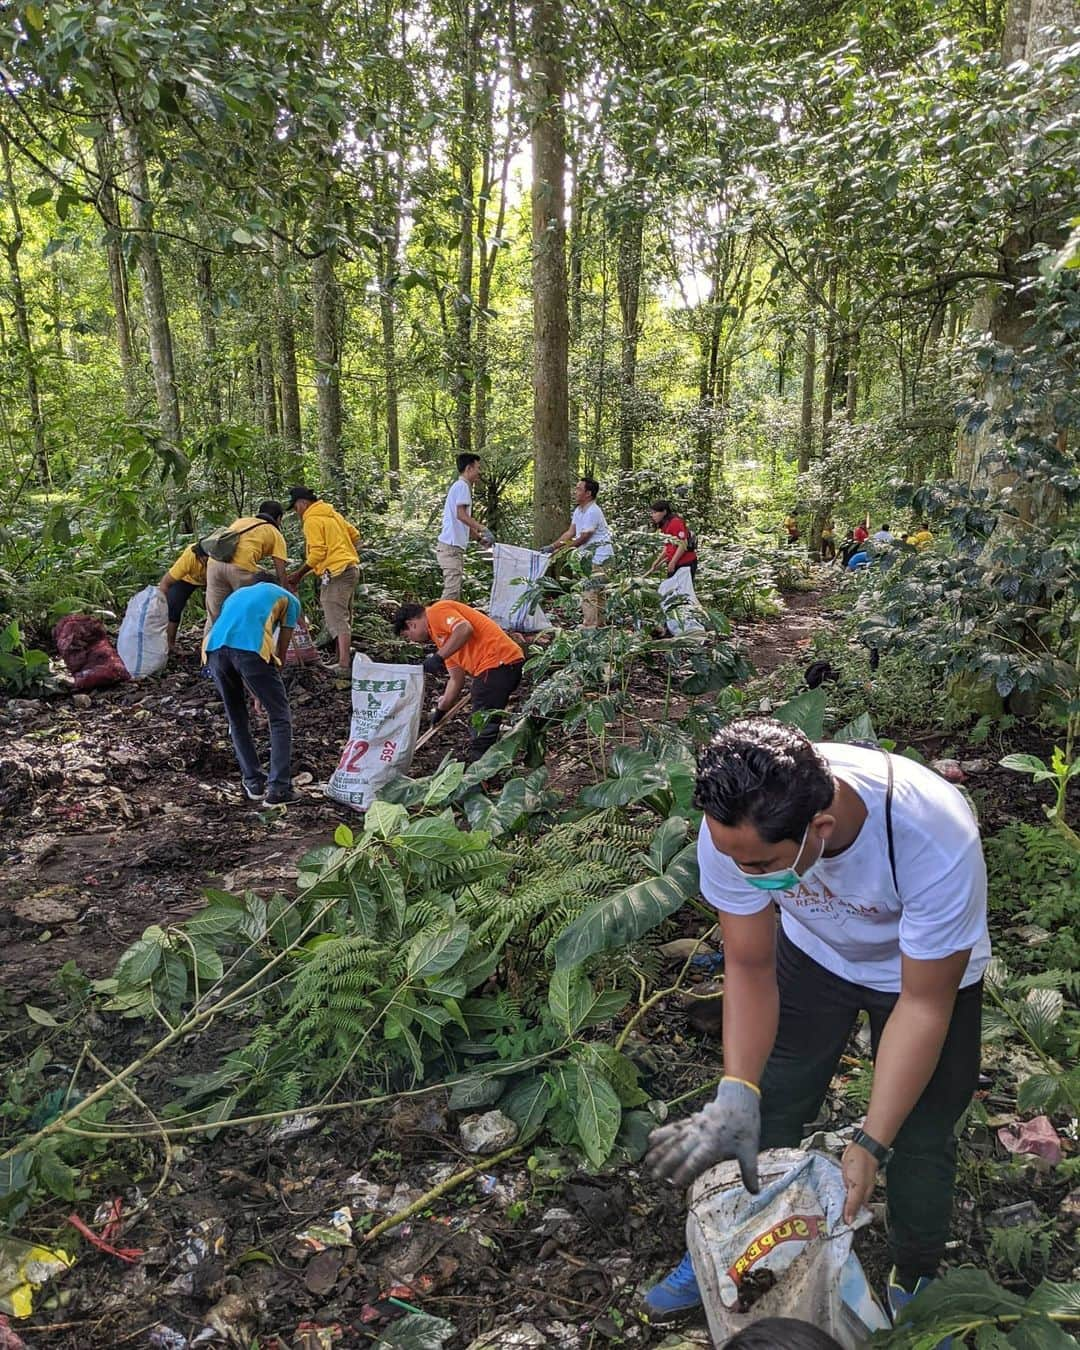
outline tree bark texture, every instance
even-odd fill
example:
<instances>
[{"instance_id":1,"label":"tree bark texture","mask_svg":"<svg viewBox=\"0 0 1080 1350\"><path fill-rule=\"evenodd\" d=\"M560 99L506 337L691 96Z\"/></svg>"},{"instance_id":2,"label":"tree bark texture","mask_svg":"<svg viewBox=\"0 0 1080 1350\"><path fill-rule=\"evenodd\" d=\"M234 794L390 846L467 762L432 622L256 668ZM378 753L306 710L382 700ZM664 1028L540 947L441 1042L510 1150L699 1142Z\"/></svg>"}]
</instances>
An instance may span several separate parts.
<instances>
[{"instance_id":1,"label":"tree bark texture","mask_svg":"<svg viewBox=\"0 0 1080 1350\"><path fill-rule=\"evenodd\" d=\"M342 415L340 380L341 341L340 322L340 292L336 276L336 248L327 248L316 257L312 265L313 315L313 336L318 426L318 446L320 470L323 485L333 493L340 494L344 484L343 450L341 441Z\"/></svg>"},{"instance_id":2,"label":"tree bark texture","mask_svg":"<svg viewBox=\"0 0 1080 1350\"><path fill-rule=\"evenodd\" d=\"M216 323L214 305L212 263L208 254L199 254L196 263L196 294L204 356L207 372L207 402L210 418L214 425L220 425L223 419L223 412Z\"/></svg>"},{"instance_id":3,"label":"tree bark texture","mask_svg":"<svg viewBox=\"0 0 1080 1350\"><path fill-rule=\"evenodd\" d=\"M298 384L293 290L286 269L286 245L277 239L273 250L276 267L275 286L275 306L276 350L281 397L281 434L287 461L287 475L295 482L303 477L303 453L301 413Z\"/></svg>"},{"instance_id":4,"label":"tree bark texture","mask_svg":"<svg viewBox=\"0 0 1080 1350\"><path fill-rule=\"evenodd\" d=\"M119 201L115 183L115 143L110 132L95 141L95 159L100 178L100 185L97 198L97 208L106 227L106 257L113 307L117 346L127 415L131 418L137 417L139 402L137 365L131 327L127 271L120 240L122 228Z\"/></svg>"},{"instance_id":5,"label":"tree bark texture","mask_svg":"<svg viewBox=\"0 0 1080 1350\"><path fill-rule=\"evenodd\" d=\"M568 319L565 232L564 174L566 166L563 71L561 50L560 7L557 0L536 0L532 10L533 67L532 72L533 123L532 130L533 183L532 188L532 265L534 341L533 363L534 537L536 544L550 543L566 526L573 478L569 455L568 399Z\"/></svg>"},{"instance_id":6,"label":"tree bark texture","mask_svg":"<svg viewBox=\"0 0 1080 1350\"><path fill-rule=\"evenodd\" d=\"M643 214L639 203L635 201L618 227L617 286L621 324L619 420L619 448L620 468L626 472L634 468L635 435L638 421L636 379L638 348L640 333L639 314L642 264Z\"/></svg>"}]
</instances>

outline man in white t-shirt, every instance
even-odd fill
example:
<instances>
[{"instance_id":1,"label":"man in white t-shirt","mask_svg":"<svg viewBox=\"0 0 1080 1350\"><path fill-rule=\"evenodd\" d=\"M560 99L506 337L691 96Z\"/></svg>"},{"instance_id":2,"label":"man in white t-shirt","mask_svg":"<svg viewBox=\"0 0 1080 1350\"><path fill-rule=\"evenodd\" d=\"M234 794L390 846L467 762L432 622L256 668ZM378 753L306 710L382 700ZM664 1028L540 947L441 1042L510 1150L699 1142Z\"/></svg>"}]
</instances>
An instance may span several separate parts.
<instances>
[{"instance_id":1,"label":"man in white t-shirt","mask_svg":"<svg viewBox=\"0 0 1080 1350\"><path fill-rule=\"evenodd\" d=\"M450 488L444 504L442 526L435 549L436 558L443 573L442 600L459 600L462 588L465 551L471 537L494 543L494 535L472 516L472 489L480 475L480 456L473 453L462 453L457 456L458 478Z\"/></svg>"},{"instance_id":2,"label":"man in white t-shirt","mask_svg":"<svg viewBox=\"0 0 1080 1350\"><path fill-rule=\"evenodd\" d=\"M599 481L591 478L582 478L576 484L574 494L576 504L569 527L553 544L546 547L543 552L554 552L565 547L575 547L580 557L590 559L591 569L582 592L583 628L598 628L603 619L603 585L606 574L606 565L613 555L610 532L603 512L596 500L600 489Z\"/></svg>"},{"instance_id":3,"label":"man in white t-shirt","mask_svg":"<svg viewBox=\"0 0 1080 1350\"><path fill-rule=\"evenodd\" d=\"M979 1072L982 975L991 956L986 917L986 876L976 820L961 792L925 767L874 748L812 743L796 728L764 719L736 721L719 733L700 759L695 802L705 812L698 843L701 892L720 911L725 953L723 1043L725 1076L714 1100L700 1112L653 1132L649 1162L656 1173L684 1186L718 1161L735 1157L748 1190L757 1192L757 1154L762 1149L797 1145L816 1119L859 1013L868 1013L875 1068L869 1110L842 1158L848 1222L871 1196L881 1166L885 1168L889 1241L894 1264L887 1291L893 1315L935 1276L948 1239L956 1163L955 1124L972 1098ZM653 1316L675 1315L700 1301L689 1256L645 1297Z\"/></svg>"}]
</instances>

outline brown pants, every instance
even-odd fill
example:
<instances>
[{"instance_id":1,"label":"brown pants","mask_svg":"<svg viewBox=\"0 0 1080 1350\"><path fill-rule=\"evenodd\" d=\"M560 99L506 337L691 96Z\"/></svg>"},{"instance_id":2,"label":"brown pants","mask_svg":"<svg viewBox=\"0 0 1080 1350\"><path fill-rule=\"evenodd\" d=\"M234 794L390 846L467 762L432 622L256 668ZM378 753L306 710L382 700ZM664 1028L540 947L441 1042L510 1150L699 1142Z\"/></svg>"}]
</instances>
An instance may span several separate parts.
<instances>
[{"instance_id":1,"label":"brown pants","mask_svg":"<svg viewBox=\"0 0 1080 1350\"><path fill-rule=\"evenodd\" d=\"M210 559L207 565L207 577L205 602L207 614L207 632L219 613L224 602L230 594L239 589L254 583L259 578L259 573L248 570L233 563L225 563Z\"/></svg>"},{"instance_id":2,"label":"brown pants","mask_svg":"<svg viewBox=\"0 0 1080 1350\"><path fill-rule=\"evenodd\" d=\"M603 588L606 576L606 564L594 564L589 577L585 580L581 594L583 628L591 629L596 628L603 624L604 604Z\"/></svg>"},{"instance_id":3,"label":"brown pants","mask_svg":"<svg viewBox=\"0 0 1080 1350\"><path fill-rule=\"evenodd\" d=\"M351 633L352 625L352 608L354 593L359 577L359 567L352 564L320 585L320 601L327 629L335 639L343 633Z\"/></svg>"},{"instance_id":4,"label":"brown pants","mask_svg":"<svg viewBox=\"0 0 1080 1350\"><path fill-rule=\"evenodd\" d=\"M435 546L436 559L443 573L443 581L442 600L460 600L462 587L465 550L460 547L437 542Z\"/></svg>"}]
</instances>

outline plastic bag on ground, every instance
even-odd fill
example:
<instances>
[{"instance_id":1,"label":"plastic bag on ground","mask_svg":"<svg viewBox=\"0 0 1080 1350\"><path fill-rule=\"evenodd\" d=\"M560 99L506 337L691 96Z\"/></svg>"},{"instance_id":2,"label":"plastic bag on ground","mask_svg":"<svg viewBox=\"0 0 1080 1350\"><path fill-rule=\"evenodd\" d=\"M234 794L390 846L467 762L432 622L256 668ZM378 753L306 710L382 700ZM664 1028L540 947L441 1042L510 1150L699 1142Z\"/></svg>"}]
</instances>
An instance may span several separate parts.
<instances>
[{"instance_id":1,"label":"plastic bag on ground","mask_svg":"<svg viewBox=\"0 0 1080 1350\"><path fill-rule=\"evenodd\" d=\"M59 654L74 677L74 690L79 692L130 680L130 676L100 620L84 614L71 614L60 620L54 628L53 634Z\"/></svg>"},{"instance_id":2,"label":"plastic bag on ground","mask_svg":"<svg viewBox=\"0 0 1080 1350\"><path fill-rule=\"evenodd\" d=\"M420 729L424 681L423 669L419 665L375 663L362 654L355 654L351 674L352 714L349 737L337 767L331 776L326 790L329 797L358 811L366 811L381 788L391 779L408 771Z\"/></svg>"},{"instance_id":3,"label":"plastic bag on ground","mask_svg":"<svg viewBox=\"0 0 1080 1350\"><path fill-rule=\"evenodd\" d=\"M550 555L520 547L497 543L494 546L494 572L489 607L489 616L504 629L520 632L536 632L551 628L551 622L539 605L530 606L525 597L529 585L544 576L550 563Z\"/></svg>"},{"instance_id":4,"label":"plastic bag on ground","mask_svg":"<svg viewBox=\"0 0 1080 1350\"><path fill-rule=\"evenodd\" d=\"M305 617L301 615L296 622L285 658L285 666L318 664L320 658Z\"/></svg>"},{"instance_id":5,"label":"plastic bag on ground","mask_svg":"<svg viewBox=\"0 0 1080 1350\"><path fill-rule=\"evenodd\" d=\"M714 1342L722 1346L746 1324L764 1317L798 1317L829 1333L847 1350L856 1350L873 1331L890 1325L876 1301L852 1247L854 1231L872 1220L865 1207L852 1227L842 1221L845 1191L839 1162L825 1154L797 1149L774 1149L759 1156L760 1192L755 1196L743 1189L737 1163L723 1163L707 1172L692 1186L687 1224L687 1240ZM758 1293L752 1304L749 1296L756 1285Z\"/></svg>"},{"instance_id":6,"label":"plastic bag on ground","mask_svg":"<svg viewBox=\"0 0 1080 1350\"><path fill-rule=\"evenodd\" d=\"M689 567L677 568L674 574L663 579L658 588L665 615L665 624L670 635L677 636L705 632L705 627L696 613L700 608Z\"/></svg>"},{"instance_id":7,"label":"plastic bag on ground","mask_svg":"<svg viewBox=\"0 0 1080 1350\"><path fill-rule=\"evenodd\" d=\"M168 621L168 603L165 595L155 586L146 586L129 601L118 635L117 652L131 678L137 680L149 677L164 668L168 659L168 644L166 628Z\"/></svg>"}]
</instances>

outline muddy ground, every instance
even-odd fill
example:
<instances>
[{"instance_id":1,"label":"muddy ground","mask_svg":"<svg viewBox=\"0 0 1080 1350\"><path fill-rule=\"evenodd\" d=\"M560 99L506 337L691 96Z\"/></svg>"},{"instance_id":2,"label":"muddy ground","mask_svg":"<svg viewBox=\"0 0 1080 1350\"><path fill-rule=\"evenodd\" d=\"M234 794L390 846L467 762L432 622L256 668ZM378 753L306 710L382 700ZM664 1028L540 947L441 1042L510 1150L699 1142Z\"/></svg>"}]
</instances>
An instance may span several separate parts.
<instances>
[{"instance_id":1,"label":"muddy ground","mask_svg":"<svg viewBox=\"0 0 1080 1350\"><path fill-rule=\"evenodd\" d=\"M453 1324L448 1350L461 1350L489 1331L487 1347L661 1345L666 1333L636 1320L637 1292L682 1255L680 1198L631 1166L590 1177L557 1164L529 1171L521 1155L480 1176L375 1243L332 1247L316 1255L295 1236L348 1205L359 1233L370 1215L392 1214L464 1163L455 1117L435 1098L378 1117L359 1112L328 1116L296 1137L236 1133L178 1148L160 1192L117 1241L144 1253L132 1266L83 1244L76 1267L39 1301L37 1314L20 1331L28 1347L75 1350L152 1346L180 1350L216 1319L233 1339L198 1342L282 1350L369 1345L417 1307ZM49 1006L51 981L69 961L94 978L110 974L120 951L149 924L181 920L199 906L203 887L270 889L289 886L301 853L327 840L350 812L326 800L321 788L348 733L349 693L321 670L301 669L291 678L295 729L293 770L306 800L284 812L244 804L220 706L190 646L163 677L74 700L11 701L4 710L0 754L0 962L5 1034L27 1027L22 1003ZM673 1003L647 1019L637 1049L651 1095L668 1101L689 1092L718 1073L717 1042L688 1024L685 1009ZM797 656L827 619L814 593L794 595L781 619L739 627L738 638L763 672ZM89 1222L99 1202L120 1195L129 1206L161 1179L161 1152L131 1150L91 1171L94 1194L73 1207ZM960 1203L957 1258L981 1247L985 1207L1034 1197L1052 1213L1062 1188L1034 1171L1008 1190ZM986 827L1041 817L1032 793L1017 776L994 768L976 784ZM119 1065L149 1042L145 1027L94 1016L86 1029ZM420 751L414 771L428 772L468 735L461 718ZM70 1247L69 1206L57 1205L36 1218L34 1239ZM860 1251L875 1278L883 1272L883 1233L878 1223L860 1236ZM556 785L570 794L584 771L549 753ZM857 1115L839 1080L827 1123L834 1129ZM203 1261L184 1264L195 1231L211 1248ZM990 1110L1007 1108L988 1078L982 1091ZM678 921L684 933L704 931L705 921L691 914Z\"/></svg>"}]
</instances>

